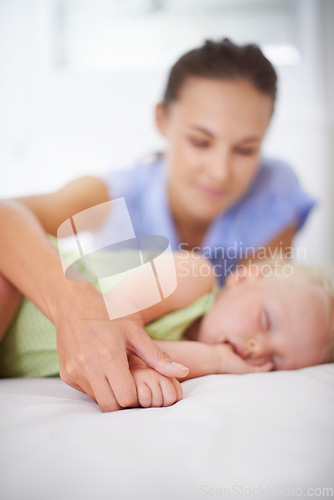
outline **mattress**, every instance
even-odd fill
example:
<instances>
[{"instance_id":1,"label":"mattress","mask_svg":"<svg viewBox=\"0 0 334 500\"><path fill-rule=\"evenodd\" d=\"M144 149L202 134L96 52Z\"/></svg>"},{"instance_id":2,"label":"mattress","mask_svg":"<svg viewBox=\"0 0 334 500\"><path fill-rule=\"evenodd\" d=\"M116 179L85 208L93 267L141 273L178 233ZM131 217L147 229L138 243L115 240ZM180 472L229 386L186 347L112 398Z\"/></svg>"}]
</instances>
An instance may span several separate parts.
<instances>
[{"instance_id":1,"label":"mattress","mask_svg":"<svg viewBox=\"0 0 334 500\"><path fill-rule=\"evenodd\" d=\"M0 406L1 443L0 482L1 497L5 500L47 500L136 499L155 500L219 498L288 498L299 496L329 497L334 496L334 363L292 371L283 371L242 375L212 375L183 382L184 399L169 408L129 409L113 413L101 413L97 405L87 396L69 387L58 378L36 379L4 379L0 381Z\"/></svg>"}]
</instances>

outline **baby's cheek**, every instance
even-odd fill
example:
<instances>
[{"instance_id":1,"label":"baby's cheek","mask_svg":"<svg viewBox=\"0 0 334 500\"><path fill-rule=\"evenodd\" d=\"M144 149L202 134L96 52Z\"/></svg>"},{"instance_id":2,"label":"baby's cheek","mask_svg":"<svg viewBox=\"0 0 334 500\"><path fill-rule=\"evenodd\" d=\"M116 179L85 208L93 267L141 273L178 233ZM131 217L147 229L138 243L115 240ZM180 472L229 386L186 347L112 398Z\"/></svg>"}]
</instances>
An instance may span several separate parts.
<instances>
[{"instance_id":1,"label":"baby's cheek","mask_svg":"<svg viewBox=\"0 0 334 500\"><path fill-rule=\"evenodd\" d=\"M197 340L204 343L209 344L213 344L218 343L223 341L223 337L221 331L221 326L218 320L217 320L212 316L208 317L204 317L200 326L199 332Z\"/></svg>"}]
</instances>

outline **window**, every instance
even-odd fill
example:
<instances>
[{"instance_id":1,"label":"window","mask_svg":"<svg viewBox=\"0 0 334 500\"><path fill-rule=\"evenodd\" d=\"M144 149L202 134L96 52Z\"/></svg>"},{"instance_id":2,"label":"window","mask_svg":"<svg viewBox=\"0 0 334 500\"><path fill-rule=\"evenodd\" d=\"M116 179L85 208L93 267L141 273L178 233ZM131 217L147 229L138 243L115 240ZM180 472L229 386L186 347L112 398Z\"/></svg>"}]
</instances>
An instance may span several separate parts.
<instances>
[{"instance_id":1,"label":"window","mask_svg":"<svg viewBox=\"0 0 334 500\"><path fill-rule=\"evenodd\" d=\"M160 70L170 66L182 53L201 44L207 38L217 39L226 36L237 42L257 42L275 65L292 65L300 63L300 51L298 47L298 11L301 3L297 0L96 0L55 0L55 49L57 66L69 70L89 72L116 72Z\"/></svg>"}]
</instances>

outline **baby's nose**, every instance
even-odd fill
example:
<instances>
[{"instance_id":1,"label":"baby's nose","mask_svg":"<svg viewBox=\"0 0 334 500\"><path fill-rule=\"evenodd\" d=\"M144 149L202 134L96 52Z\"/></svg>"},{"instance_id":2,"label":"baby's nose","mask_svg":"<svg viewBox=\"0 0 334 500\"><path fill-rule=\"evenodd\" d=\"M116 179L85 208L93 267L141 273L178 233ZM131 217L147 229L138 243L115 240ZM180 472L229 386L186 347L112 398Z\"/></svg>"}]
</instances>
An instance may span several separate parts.
<instances>
[{"instance_id":1,"label":"baby's nose","mask_svg":"<svg viewBox=\"0 0 334 500\"><path fill-rule=\"evenodd\" d=\"M260 336L251 336L247 341L247 346L249 350L249 353L251 357L257 357L265 355L267 355L267 349L265 344L264 339L260 338Z\"/></svg>"}]
</instances>

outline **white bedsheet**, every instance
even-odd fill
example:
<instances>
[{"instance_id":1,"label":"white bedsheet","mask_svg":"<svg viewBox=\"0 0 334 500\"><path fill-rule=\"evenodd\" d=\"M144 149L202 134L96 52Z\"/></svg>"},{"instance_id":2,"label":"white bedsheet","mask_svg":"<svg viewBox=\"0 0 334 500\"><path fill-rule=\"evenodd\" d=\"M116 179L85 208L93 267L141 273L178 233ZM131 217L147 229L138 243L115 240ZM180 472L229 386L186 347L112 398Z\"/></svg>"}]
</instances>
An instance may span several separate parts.
<instances>
[{"instance_id":1,"label":"white bedsheet","mask_svg":"<svg viewBox=\"0 0 334 500\"><path fill-rule=\"evenodd\" d=\"M319 488L334 488L334 363L291 372L242 375L216 375L183 382L184 399L172 407L152 409L134 409L105 414L86 396L65 385L60 379L12 379L0 381L1 429L0 497L4 500L74 500L135 499L156 500L217 498L291 498L295 487L297 496L325 498L327 494L319 495Z\"/></svg>"}]
</instances>

